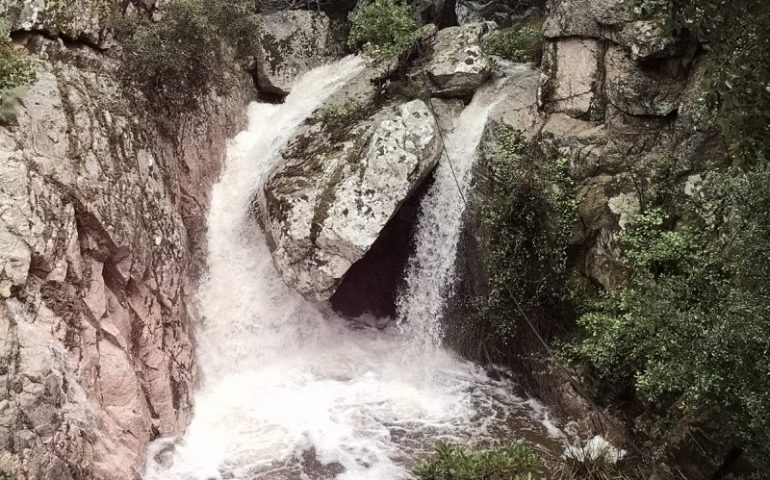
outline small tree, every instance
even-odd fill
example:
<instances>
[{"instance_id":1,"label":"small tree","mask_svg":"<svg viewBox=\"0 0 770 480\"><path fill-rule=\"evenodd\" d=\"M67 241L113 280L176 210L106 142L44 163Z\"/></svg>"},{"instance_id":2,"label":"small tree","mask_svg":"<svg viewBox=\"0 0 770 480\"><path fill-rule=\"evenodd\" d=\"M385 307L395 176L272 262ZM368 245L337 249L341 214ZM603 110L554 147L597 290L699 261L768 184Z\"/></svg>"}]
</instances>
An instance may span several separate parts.
<instances>
[{"instance_id":1,"label":"small tree","mask_svg":"<svg viewBox=\"0 0 770 480\"><path fill-rule=\"evenodd\" d=\"M251 3L246 0L173 0L164 7L162 19L157 22L146 20L128 26L128 37L126 41L126 68L123 76L125 84L137 87L159 104L176 109L187 109L195 107L199 99L211 90L226 91L229 87L226 76L228 55L233 54L235 59L247 64L256 48L255 44L258 21Z\"/></svg>"},{"instance_id":2,"label":"small tree","mask_svg":"<svg viewBox=\"0 0 770 480\"><path fill-rule=\"evenodd\" d=\"M400 55L410 48L419 37L419 28L410 15L407 6L395 0L373 0L351 13L349 17L351 28L348 43L350 47L377 58L392 58Z\"/></svg>"},{"instance_id":3,"label":"small tree","mask_svg":"<svg viewBox=\"0 0 770 480\"><path fill-rule=\"evenodd\" d=\"M493 33L483 41L482 46L486 54L496 55L515 62L532 62L539 63L542 55L543 47L542 27L544 19L537 17Z\"/></svg>"}]
</instances>

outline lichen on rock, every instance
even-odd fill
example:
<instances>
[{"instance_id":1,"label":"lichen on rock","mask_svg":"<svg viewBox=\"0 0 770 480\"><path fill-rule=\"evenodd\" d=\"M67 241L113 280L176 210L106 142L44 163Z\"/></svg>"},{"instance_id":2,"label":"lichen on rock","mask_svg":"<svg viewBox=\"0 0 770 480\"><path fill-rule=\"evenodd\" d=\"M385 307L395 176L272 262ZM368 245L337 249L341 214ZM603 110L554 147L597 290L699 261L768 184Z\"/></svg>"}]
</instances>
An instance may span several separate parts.
<instances>
[{"instance_id":1,"label":"lichen on rock","mask_svg":"<svg viewBox=\"0 0 770 480\"><path fill-rule=\"evenodd\" d=\"M337 144L327 145L331 132L325 132L323 123L317 123L298 135L284 153L286 160L271 176L265 187L266 204L263 213L266 229L274 247L273 258L286 283L309 299L324 300L330 297L349 268L368 251L385 225L438 161L440 141L435 118L426 104L419 99L387 108L350 126L350 135Z\"/></svg>"}]
</instances>

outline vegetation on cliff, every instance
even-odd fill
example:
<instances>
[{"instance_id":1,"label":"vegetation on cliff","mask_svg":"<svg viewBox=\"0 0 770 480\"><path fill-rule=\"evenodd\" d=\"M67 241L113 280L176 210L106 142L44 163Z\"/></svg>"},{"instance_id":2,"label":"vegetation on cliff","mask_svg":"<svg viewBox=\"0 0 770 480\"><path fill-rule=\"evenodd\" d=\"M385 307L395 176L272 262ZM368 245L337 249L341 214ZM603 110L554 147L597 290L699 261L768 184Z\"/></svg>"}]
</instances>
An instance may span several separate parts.
<instances>
[{"instance_id":1,"label":"vegetation on cliff","mask_svg":"<svg viewBox=\"0 0 770 480\"><path fill-rule=\"evenodd\" d=\"M767 53L770 49L770 4L764 0L737 0L726 2L722 0L635 0L635 12L640 16L658 15L666 19L670 28L678 32L688 32L695 36L709 53L710 65L705 100L712 108L729 141L736 161L751 164L766 161L770 152L770 63Z\"/></svg>"},{"instance_id":2,"label":"vegetation on cliff","mask_svg":"<svg viewBox=\"0 0 770 480\"><path fill-rule=\"evenodd\" d=\"M0 124L5 123L13 119L25 87L33 83L36 77L33 61L27 56L16 51L4 23L0 20Z\"/></svg>"},{"instance_id":3,"label":"vegetation on cliff","mask_svg":"<svg viewBox=\"0 0 770 480\"><path fill-rule=\"evenodd\" d=\"M150 100L175 109L191 109L211 91L226 92L232 85L227 75L229 63L233 57L245 67L254 54L258 20L252 2L241 0L173 0L164 7L162 20L157 22L147 18L123 23L120 29L125 38L125 68L123 77L127 85L138 87Z\"/></svg>"},{"instance_id":4,"label":"vegetation on cliff","mask_svg":"<svg viewBox=\"0 0 770 480\"><path fill-rule=\"evenodd\" d=\"M376 58L386 58L397 57L410 48L419 37L419 30L418 26L411 16L407 5L397 0L372 0L349 14L350 28L348 43L353 50L360 50L369 55Z\"/></svg>"},{"instance_id":5,"label":"vegetation on cliff","mask_svg":"<svg viewBox=\"0 0 770 480\"><path fill-rule=\"evenodd\" d=\"M618 240L629 278L625 285L590 304L578 322L584 334L574 350L575 358L603 400L622 403L630 391L649 415L641 428L656 441L658 451L663 452L696 428L714 444L746 453L755 460L766 458L770 438L770 365L762 361L770 350L770 186L768 173L731 171L711 174L690 207L701 215L689 217L689 222L665 213L664 208L672 209L666 200L634 217Z\"/></svg>"},{"instance_id":6,"label":"vegetation on cliff","mask_svg":"<svg viewBox=\"0 0 770 480\"><path fill-rule=\"evenodd\" d=\"M584 306L579 322L583 334L572 350L574 360L604 402L625 405L628 411L644 412L636 427L654 442L657 452L668 455L685 444L698 444L717 471L724 472L743 458L762 468L770 456L770 366L766 361L770 347L770 152L770 62L766 56L770 45L770 6L760 0L730 2L683 0L638 0L638 15L663 15L674 29L690 31L710 53L704 100L727 141L732 162L730 167L691 178L690 197L682 198L666 188L663 179L670 178L677 159L662 159L667 169L657 175L656 193L643 211L632 219L617 239L628 280L621 287Z\"/></svg>"},{"instance_id":7,"label":"vegetation on cliff","mask_svg":"<svg viewBox=\"0 0 770 480\"><path fill-rule=\"evenodd\" d=\"M464 354L478 360L510 363L521 353L516 344L520 336L524 316L538 321L561 315L567 276L567 246L575 219L575 215L566 161L556 158L543 158L535 153L535 149L525 143L519 134L508 127L499 127L496 148L484 162L485 181L488 185L481 207L481 229L484 275L487 284L470 303L470 315L453 322L448 333Z\"/></svg>"}]
</instances>

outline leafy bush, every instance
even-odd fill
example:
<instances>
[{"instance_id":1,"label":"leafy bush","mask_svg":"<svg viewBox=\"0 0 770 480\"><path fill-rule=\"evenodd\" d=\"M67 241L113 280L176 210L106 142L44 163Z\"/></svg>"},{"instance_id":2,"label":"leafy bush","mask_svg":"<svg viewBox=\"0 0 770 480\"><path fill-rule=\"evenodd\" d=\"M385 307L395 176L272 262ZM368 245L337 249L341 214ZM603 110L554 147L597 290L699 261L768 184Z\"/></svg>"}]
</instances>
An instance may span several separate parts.
<instances>
[{"instance_id":1,"label":"leafy bush","mask_svg":"<svg viewBox=\"0 0 770 480\"><path fill-rule=\"evenodd\" d=\"M148 97L162 105L178 109L195 108L198 99L214 88L220 92L229 90L227 71L228 54L233 54L236 60L247 63L254 51L258 21L251 2L244 0L173 0L164 7L162 20L155 22L144 20L124 28L130 32L126 41L126 67L124 73L125 84L138 86Z\"/></svg>"},{"instance_id":2,"label":"leafy bush","mask_svg":"<svg viewBox=\"0 0 770 480\"><path fill-rule=\"evenodd\" d=\"M518 133L507 127L499 129L499 147L496 154L486 161L489 191L484 193L481 216L482 259L487 286L470 303L470 315L462 316L448 326L448 336L454 339L463 355L480 360L511 362L512 358L521 348L513 348L515 340L520 347L517 325L523 320L523 314L536 321L561 314L566 283L567 245L574 225L575 211L571 195L572 183L568 175L566 162L559 159L539 158L523 142Z\"/></svg>"},{"instance_id":3,"label":"leafy bush","mask_svg":"<svg viewBox=\"0 0 770 480\"><path fill-rule=\"evenodd\" d=\"M349 46L353 49L362 51L367 54L376 58L389 58L399 56L411 47L419 37L420 31L417 25L411 16L407 6L397 0L372 0L349 14L351 28L348 41Z\"/></svg>"},{"instance_id":4,"label":"leafy bush","mask_svg":"<svg viewBox=\"0 0 770 480\"><path fill-rule=\"evenodd\" d=\"M516 62L539 62L542 56L543 44L542 32L543 18L535 18L525 22L517 24L505 29L494 32L483 41L482 46L485 53L498 56Z\"/></svg>"},{"instance_id":5,"label":"leafy bush","mask_svg":"<svg viewBox=\"0 0 770 480\"><path fill-rule=\"evenodd\" d=\"M436 444L434 457L424 461L417 467L415 474L419 480L480 480L496 478L511 480L532 480L540 467L540 463L530 447L520 443L513 443L499 450L473 450L461 445L441 441Z\"/></svg>"},{"instance_id":6,"label":"leafy bush","mask_svg":"<svg viewBox=\"0 0 770 480\"><path fill-rule=\"evenodd\" d=\"M349 126L361 112L362 108L355 100L349 99L340 104L325 106L320 109L317 116L318 120L325 124L326 131L334 132Z\"/></svg>"},{"instance_id":7,"label":"leafy bush","mask_svg":"<svg viewBox=\"0 0 770 480\"><path fill-rule=\"evenodd\" d=\"M754 454L758 458L769 458L770 430L770 248L770 173L762 170L755 172L733 171L714 175L707 186L704 205L708 204L708 222L690 227L678 226L660 210L650 210L639 215L618 239L630 277L627 285L605 298L579 320L584 334L575 351L578 359L590 375L598 380L609 399L630 387L655 415L648 431L661 443L687 429L700 426L719 433L722 442Z\"/></svg>"},{"instance_id":8,"label":"leafy bush","mask_svg":"<svg viewBox=\"0 0 770 480\"><path fill-rule=\"evenodd\" d=\"M24 54L17 53L14 49L12 41L4 24L0 20L0 123L5 123L13 119L24 92L24 87L33 83L37 77L32 60Z\"/></svg>"}]
</instances>

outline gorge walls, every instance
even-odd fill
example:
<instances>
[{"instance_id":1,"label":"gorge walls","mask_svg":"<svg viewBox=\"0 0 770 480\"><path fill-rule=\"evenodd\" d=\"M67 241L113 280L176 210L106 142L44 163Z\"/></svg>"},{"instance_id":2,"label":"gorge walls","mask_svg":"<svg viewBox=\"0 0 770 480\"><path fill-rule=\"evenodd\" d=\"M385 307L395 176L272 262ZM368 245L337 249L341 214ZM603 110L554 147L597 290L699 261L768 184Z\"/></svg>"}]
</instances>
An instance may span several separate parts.
<instances>
[{"instance_id":1,"label":"gorge walls","mask_svg":"<svg viewBox=\"0 0 770 480\"><path fill-rule=\"evenodd\" d=\"M218 177L226 140L242 125L243 107L252 94L249 80L240 77L241 87L228 97L208 96L197 111L163 119L146 102L126 98L117 79L121 66L105 48L109 40L100 22L97 2L84 1L63 12L51 12L43 2L24 2L21 12L15 2L0 2L0 7L17 41L34 53L39 77L25 94L16 121L0 127L0 405L0 471L14 479L135 479L143 463L146 444L154 438L184 430L191 413L191 392L196 382L191 295L202 269L209 190ZM61 28L53 27L54 13L67 14Z\"/></svg>"}]
</instances>

